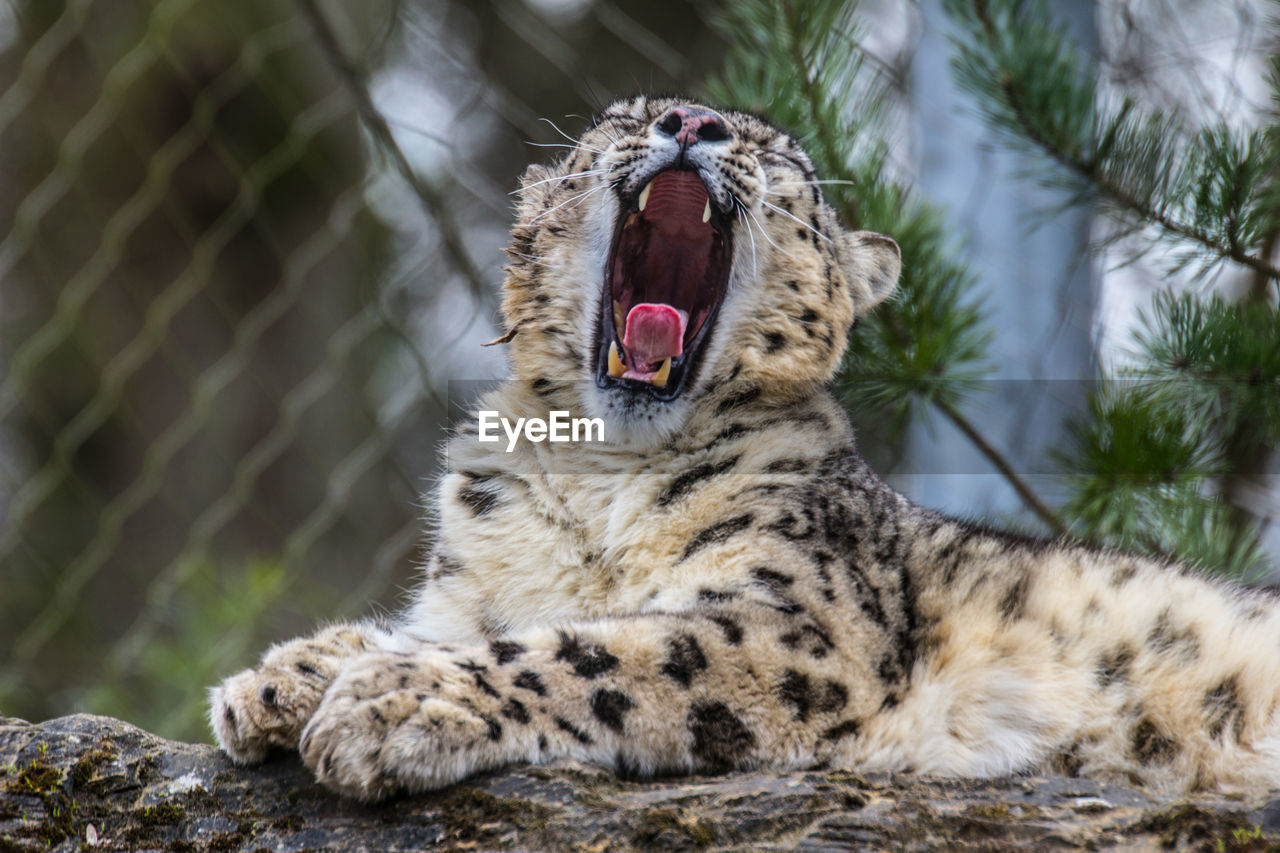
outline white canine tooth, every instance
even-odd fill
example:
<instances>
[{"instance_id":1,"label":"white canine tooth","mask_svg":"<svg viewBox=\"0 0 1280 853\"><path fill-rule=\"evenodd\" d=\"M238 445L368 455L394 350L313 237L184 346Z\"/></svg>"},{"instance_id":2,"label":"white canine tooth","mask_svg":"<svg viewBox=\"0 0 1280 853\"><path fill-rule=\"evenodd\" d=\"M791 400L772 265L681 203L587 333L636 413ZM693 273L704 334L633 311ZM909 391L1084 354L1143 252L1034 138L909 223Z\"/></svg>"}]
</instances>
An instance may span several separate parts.
<instances>
[{"instance_id":1,"label":"white canine tooth","mask_svg":"<svg viewBox=\"0 0 1280 853\"><path fill-rule=\"evenodd\" d=\"M666 386L671 369L672 364L672 360L669 356L663 362L660 368L649 380L651 384L660 389Z\"/></svg>"},{"instance_id":2,"label":"white canine tooth","mask_svg":"<svg viewBox=\"0 0 1280 853\"><path fill-rule=\"evenodd\" d=\"M651 182L645 186L640 195L638 201L638 207L640 211L644 211L648 200L652 185L652 182Z\"/></svg>"},{"instance_id":3,"label":"white canine tooth","mask_svg":"<svg viewBox=\"0 0 1280 853\"><path fill-rule=\"evenodd\" d=\"M711 208L710 203L708 197L702 216L702 222L704 223L708 222L711 215Z\"/></svg>"},{"instance_id":4,"label":"white canine tooth","mask_svg":"<svg viewBox=\"0 0 1280 853\"><path fill-rule=\"evenodd\" d=\"M625 366L619 357L617 343L611 341L608 357L608 373L614 378L621 378L625 371Z\"/></svg>"}]
</instances>

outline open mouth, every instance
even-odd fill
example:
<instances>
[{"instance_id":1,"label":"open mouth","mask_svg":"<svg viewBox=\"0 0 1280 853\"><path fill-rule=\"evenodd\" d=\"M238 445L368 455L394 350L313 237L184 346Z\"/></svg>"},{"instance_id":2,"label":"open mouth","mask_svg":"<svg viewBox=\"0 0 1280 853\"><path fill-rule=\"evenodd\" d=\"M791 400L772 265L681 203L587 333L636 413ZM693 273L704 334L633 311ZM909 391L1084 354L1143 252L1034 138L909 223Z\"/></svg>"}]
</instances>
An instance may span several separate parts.
<instances>
[{"instance_id":1,"label":"open mouth","mask_svg":"<svg viewBox=\"0 0 1280 853\"><path fill-rule=\"evenodd\" d=\"M624 200L605 274L596 376L599 387L621 387L645 391L660 400L670 401L679 395L697 363L698 356L710 332L727 288L731 239L728 216L713 203L696 171L670 169L659 173L632 200Z\"/></svg>"}]
</instances>

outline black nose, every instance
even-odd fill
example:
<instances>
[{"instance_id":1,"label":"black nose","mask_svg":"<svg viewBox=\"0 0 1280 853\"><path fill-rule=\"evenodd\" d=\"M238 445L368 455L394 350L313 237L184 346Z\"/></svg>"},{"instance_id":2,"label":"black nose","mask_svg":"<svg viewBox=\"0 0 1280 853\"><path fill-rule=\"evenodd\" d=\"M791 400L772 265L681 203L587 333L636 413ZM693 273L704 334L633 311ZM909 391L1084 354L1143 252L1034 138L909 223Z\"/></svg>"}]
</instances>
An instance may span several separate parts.
<instances>
[{"instance_id":1,"label":"black nose","mask_svg":"<svg viewBox=\"0 0 1280 853\"><path fill-rule=\"evenodd\" d=\"M680 106L668 111L657 124L658 131L673 138L686 148L699 142L714 142L730 139L732 135L728 129L722 117L712 111L699 108Z\"/></svg>"}]
</instances>

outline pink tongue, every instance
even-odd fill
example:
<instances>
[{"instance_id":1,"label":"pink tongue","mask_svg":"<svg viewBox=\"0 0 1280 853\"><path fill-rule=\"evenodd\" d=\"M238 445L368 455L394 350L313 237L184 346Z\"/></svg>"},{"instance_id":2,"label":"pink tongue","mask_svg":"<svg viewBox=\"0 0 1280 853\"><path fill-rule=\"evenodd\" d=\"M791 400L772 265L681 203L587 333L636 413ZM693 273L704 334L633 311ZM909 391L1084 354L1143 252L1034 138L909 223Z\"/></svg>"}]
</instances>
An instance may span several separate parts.
<instances>
[{"instance_id":1,"label":"pink tongue","mask_svg":"<svg viewBox=\"0 0 1280 853\"><path fill-rule=\"evenodd\" d=\"M634 306L628 313L623 343L628 356L628 366L635 370L643 370L649 365L669 357L677 357L682 353L684 328L687 322L686 315L669 305L642 303Z\"/></svg>"}]
</instances>

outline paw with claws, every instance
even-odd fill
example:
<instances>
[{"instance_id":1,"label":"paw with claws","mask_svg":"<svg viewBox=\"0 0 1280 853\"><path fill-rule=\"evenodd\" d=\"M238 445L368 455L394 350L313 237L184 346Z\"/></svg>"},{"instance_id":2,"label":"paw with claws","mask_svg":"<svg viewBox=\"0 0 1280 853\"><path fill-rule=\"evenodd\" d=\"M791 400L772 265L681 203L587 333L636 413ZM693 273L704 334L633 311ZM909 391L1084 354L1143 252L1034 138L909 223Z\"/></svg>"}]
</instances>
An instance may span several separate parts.
<instances>
[{"instance_id":1,"label":"paw with claws","mask_svg":"<svg viewBox=\"0 0 1280 853\"><path fill-rule=\"evenodd\" d=\"M464 778L477 771L519 759L521 737L505 737L494 698L478 686L480 674L440 650L412 655L376 654L361 656L339 674L305 729L299 747L303 759L323 784L344 794L366 801L378 800L398 791L412 792L440 788Z\"/></svg>"},{"instance_id":2,"label":"paw with claws","mask_svg":"<svg viewBox=\"0 0 1280 853\"><path fill-rule=\"evenodd\" d=\"M261 762L272 748L295 749L303 728L318 706L325 691L346 661L366 648L365 633L348 625L324 630L315 636L277 645L270 649L256 668L245 670L226 679L210 691L210 721L220 746L238 764Z\"/></svg>"}]
</instances>

